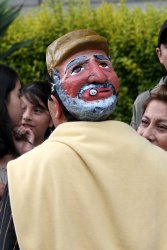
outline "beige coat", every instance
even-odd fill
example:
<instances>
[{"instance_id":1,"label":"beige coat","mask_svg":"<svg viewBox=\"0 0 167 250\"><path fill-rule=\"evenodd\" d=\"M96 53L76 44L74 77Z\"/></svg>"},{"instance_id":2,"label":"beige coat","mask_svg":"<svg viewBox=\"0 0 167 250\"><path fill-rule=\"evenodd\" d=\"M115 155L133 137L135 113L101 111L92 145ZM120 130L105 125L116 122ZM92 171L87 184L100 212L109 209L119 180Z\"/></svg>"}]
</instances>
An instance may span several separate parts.
<instances>
[{"instance_id":1,"label":"beige coat","mask_svg":"<svg viewBox=\"0 0 167 250\"><path fill-rule=\"evenodd\" d=\"M167 250L167 153L141 137L129 126L123 123L114 121L104 122L70 122L59 125L46 142L8 164L8 176L12 210L16 232L21 250Z\"/></svg>"}]
</instances>

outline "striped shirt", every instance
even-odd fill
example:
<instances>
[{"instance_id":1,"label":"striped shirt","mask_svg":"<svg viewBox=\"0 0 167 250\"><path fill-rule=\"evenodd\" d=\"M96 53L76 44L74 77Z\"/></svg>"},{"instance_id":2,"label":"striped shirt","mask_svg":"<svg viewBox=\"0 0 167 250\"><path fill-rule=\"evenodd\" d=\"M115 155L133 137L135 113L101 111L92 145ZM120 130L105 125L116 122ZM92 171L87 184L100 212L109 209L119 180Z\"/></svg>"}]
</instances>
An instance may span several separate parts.
<instances>
[{"instance_id":1,"label":"striped shirt","mask_svg":"<svg viewBox=\"0 0 167 250\"><path fill-rule=\"evenodd\" d=\"M8 185L6 185L2 200L0 210L0 250L18 250L20 249L18 245L17 239L14 226L13 221L11 210L9 195L8 189Z\"/></svg>"}]
</instances>

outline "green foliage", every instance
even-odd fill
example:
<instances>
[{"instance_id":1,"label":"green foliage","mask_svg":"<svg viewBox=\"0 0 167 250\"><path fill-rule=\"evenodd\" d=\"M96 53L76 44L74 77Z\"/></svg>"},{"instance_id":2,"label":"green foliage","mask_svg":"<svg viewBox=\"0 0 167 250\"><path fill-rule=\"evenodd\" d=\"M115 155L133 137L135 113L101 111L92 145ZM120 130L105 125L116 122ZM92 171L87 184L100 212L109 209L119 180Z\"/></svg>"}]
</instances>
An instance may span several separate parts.
<instances>
[{"instance_id":1,"label":"green foliage","mask_svg":"<svg viewBox=\"0 0 167 250\"><path fill-rule=\"evenodd\" d=\"M0 37L2 37L9 26L14 20L18 15L19 14L22 7L21 5L16 7L9 7L10 0L0 0Z\"/></svg>"},{"instance_id":2,"label":"green foliage","mask_svg":"<svg viewBox=\"0 0 167 250\"><path fill-rule=\"evenodd\" d=\"M138 93L152 87L159 82L160 78L165 74L165 70L156 57L155 50L157 46L157 41L159 29L161 25L166 18L167 14L167 8L163 8L157 9L151 5L146 5L144 12L140 7L131 9L127 6L125 1L120 1L118 6L104 1L96 8L92 7L89 0L68 0L64 8L62 0L50 0L50 2L45 3L34 9L26 15L20 15L10 27L1 41L1 49L6 50L11 42L16 43L22 40L31 39L32 43L29 47L20 49L4 60L3 62L15 68L19 73L23 84L29 81L42 79L45 66L45 56L47 46L57 38L67 32L80 28L89 28L94 30L107 38L110 48L110 53L113 65L120 79L120 89L118 102L114 117L116 119L124 121L129 123L131 118L132 110L132 104Z\"/></svg>"},{"instance_id":3,"label":"green foliage","mask_svg":"<svg viewBox=\"0 0 167 250\"><path fill-rule=\"evenodd\" d=\"M22 8L22 5L17 6L13 7L11 7L9 6L10 0L0 0L0 38L2 38L9 27L15 19L16 19L20 12ZM30 44L31 41L30 40L26 40L28 41L18 42L14 44L4 52L4 51L0 53L0 60L2 60L4 59L13 53L13 52L22 47L24 47Z\"/></svg>"}]
</instances>

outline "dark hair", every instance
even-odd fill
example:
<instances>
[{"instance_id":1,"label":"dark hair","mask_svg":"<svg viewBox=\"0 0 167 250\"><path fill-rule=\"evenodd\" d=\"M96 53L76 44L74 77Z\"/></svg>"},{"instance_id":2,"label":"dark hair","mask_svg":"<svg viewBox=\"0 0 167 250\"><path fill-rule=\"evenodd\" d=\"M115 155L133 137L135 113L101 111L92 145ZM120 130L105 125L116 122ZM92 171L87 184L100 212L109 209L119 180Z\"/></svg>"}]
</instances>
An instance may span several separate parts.
<instances>
[{"instance_id":1,"label":"dark hair","mask_svg":"<svg viewBox=\"0 0 167 250\"><path fill-rule=\"evenodd\" d=\"M11 120L8 114L6 103L9 93L14 89L18 80L18 75L15 70L5 65L0 64L0 157L2 157L6 155L7 154L12 154L13 156L17 156L19 155L16 148L14 144L12 132Z\"/></svg>"},{"instance_id":2,"label":"dark hair","mask_svg":"<svg viewBox=\"0 0 167 250\"><path fill-rule=\"evenodd\" d=\"M20 96L24 96L26 97L28 101L37 106L41 106L39 100L40 99L48 110L48 104L47 106L48 98L48 97L50 93L50 88L47 82L43 81L32 81L34 82L29 82L29 83L21 87L20 92Z\"/></svg>"},{"instance_id":3,"label":"dark hair","mask_svg":"<svg viewBox=\"0 0 167 250\"><path fill-rule=\"evenodd\" d=\"M21 87L20 92L20 96L25 96L27 100L35 106L41 107L43 108L40 103L40 101L43 103L47 110L48 108L48 98L50 94L50 87L47 81L32 81L34 82L29 82L29 83ZM48 128L45 134L45 138L47 138L50 134L50 129Z\"/></svg>"},{"instance_id":4,"label":"dark hair","mask_svg":"<svg viewBox=\"0 0 167 250\"><path fill-rule=\"evenodd\" d=\"M167 20L165 20L160 29L158 37L158 46L160 49L161 44L167 44Z\"/></svg>"},{"instance_id":5,"label":"dark hair","mask_svg":"<svg viewBox=\"0 0 167 250\"><path fill-rule=\"evenodd\" d=\"M163 85L159 85L154 91L150 92L150 96L148 98L145 102L143 106L144 112L142 113L144 113L147 107L152 100L158 100L163 102L167 104L167 85L165 84L161 84Z\"/></svg>"}]
</instances>

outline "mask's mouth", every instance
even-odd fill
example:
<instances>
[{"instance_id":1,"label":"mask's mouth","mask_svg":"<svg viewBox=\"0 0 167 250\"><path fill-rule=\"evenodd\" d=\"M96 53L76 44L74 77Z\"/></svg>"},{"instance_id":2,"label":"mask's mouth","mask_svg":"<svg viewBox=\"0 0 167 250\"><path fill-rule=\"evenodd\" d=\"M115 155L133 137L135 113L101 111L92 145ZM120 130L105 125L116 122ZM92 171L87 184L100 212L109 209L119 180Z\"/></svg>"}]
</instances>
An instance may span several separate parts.
<instances>
[{"instance_id":1,"label":"mask's mouth","mask_svg":"<svg viewBox=\"0 0 167 250\"><path fill-rule=\"evenodd\" d=\"M82 86L78 94L79 99L81 99L85 101L93 101L95 100L104 99L116 94L114 86L110 83L98 84L100 83L93 83L91 84L86 84Z\"/></svg>"}]
</instances>

